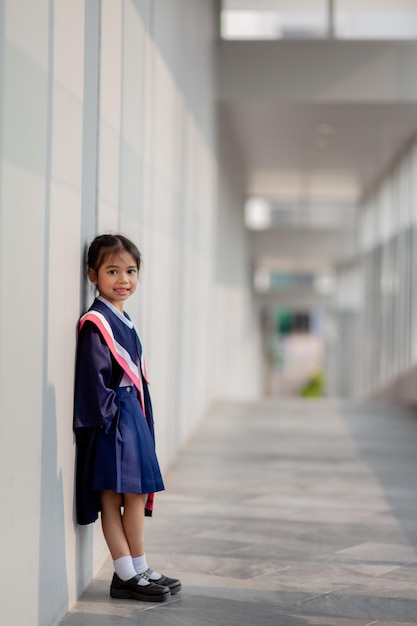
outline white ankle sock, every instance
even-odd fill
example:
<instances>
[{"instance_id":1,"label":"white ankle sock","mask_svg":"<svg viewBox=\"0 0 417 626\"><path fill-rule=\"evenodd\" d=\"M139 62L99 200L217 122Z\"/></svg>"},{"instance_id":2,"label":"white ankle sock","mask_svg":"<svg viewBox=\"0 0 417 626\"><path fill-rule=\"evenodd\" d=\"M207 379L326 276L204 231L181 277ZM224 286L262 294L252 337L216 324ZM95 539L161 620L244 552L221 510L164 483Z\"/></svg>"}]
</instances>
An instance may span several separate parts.
<instances>
[{"instance_id":1,"label":"white ankle sock","mask_svg":"<svg viewBox=\"0 0 417 626\"><path fill-rule=\"evenodd\" d=\"M145 554L139 557L133 557L132 560L133 565L137 574L143 574L148 568L147 562L146 560L146 556ZM141 586L149 585L149 581L144 578L140 578L138 584Z\"/></svg>"},{"instance_id":2,"label":"white ankle sock","mask_svg":"<svg viewBox=\"0 0 417 626\"><path fill-rule=\"evenodd\" d=\"M131 556L123 556L113 561L114 569L117 575L121 580L126 581L137 575L137 573L134 566L133 561Z\"/></svg>"},{"instance_id":3,"label":"white ankle sock","mask_svg":"<svg viewBox=\"0 0 417 626\"><path fill-rule=\"evenodd\" d=\"M150 580L156 581L161 578L161 574L149 568L146 557L146 553L141 556L137 557L133 557L133 564L135 569L138 574L141 574L145 572L149 575Z\"/></svg>"},{"instance_id":4,"label":"white ankle sock","mask_svg":"<svg viewBox=\"0 0 417 626\"><path fill-rule=\"evenodd\" d=\"M137 573L140 574L144 573L148 568L149 567L146 559L146 554L141 555L143 556L134 557L132 558L133 564L134 567Z\"/></svg>"}]
</instances>

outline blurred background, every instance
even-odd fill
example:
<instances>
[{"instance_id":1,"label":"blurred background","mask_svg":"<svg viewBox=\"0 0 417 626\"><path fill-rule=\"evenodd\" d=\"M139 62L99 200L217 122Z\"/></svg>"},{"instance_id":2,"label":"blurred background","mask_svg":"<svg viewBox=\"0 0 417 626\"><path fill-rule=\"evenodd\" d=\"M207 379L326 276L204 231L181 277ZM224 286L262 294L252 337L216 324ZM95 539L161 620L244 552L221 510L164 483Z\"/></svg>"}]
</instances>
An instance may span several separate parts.
<instances>
[{"instance_id":1,"label":"blurred background","mask_svg":"<svg viewBox=\"0 0 417 626\"><path fill-rule=\"evenodd\" d=\"M52 624L74 603L107 554L99 527L77 528L73 514L74 445L72 431L73 377L77 319L94 298L85 278L84 257L87 244L99 232L123 232L137 243L145 258L139 289L126 306L141 331L151 381L161 466L167 469L209 409L220 401L289 397L379 398L414 405L417 398L417 0L0 0L0 496L7 512L1 522L2 556L10 566L0 576L3 595L0 623L13 624L13 607L22 601L16 581L23 561L30 584L22 611L24 626Z\"/></svg>"},{"instance_id":2,"label":"blurred background","mask_svg":"<svg viewBox=\"0 0 417 626\"><path fill-rule=\"evenodd\" d=\"M245 221L249 236L255 300L259 307L263 340L264 392L270 395L327 395L347 397L383 397L414 402L415 324L415 148L416 110L408 70L415 64L408 55L414 47L417 24L417 3L408 1L311 0L290 2L275 0L223 0L221 18L220 113L232 127L245 165Z\"/></svg>"}]
</instances>

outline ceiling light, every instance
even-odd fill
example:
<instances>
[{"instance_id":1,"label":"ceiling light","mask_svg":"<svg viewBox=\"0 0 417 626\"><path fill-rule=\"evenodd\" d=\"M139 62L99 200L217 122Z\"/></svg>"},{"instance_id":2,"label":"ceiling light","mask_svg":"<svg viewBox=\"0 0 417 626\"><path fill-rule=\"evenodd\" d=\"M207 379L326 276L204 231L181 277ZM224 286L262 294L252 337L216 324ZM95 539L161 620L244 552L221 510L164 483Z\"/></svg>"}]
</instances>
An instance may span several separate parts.
<instances>
[{"instance_id":1,"label":"ceiling light","mask_svg":"<svg viewBox=\"0 0 417 626\"><path fill-rule=\"evenodd\" d=\"M269 202L263 198L258 198L254 197L248 199L245 205L245 223L247 227L253 230L263 230L268 228L271 224L271 206Z\"/></svg>"}]
</instances>

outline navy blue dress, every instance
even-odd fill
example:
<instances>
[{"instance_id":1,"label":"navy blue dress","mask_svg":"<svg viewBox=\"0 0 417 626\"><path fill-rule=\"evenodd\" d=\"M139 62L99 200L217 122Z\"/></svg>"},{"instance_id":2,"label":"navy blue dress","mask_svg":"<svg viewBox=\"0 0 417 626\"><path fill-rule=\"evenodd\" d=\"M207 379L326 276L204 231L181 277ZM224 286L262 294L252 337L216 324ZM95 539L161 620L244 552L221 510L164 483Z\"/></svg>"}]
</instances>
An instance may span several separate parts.
<instances>
[{"instance_id":1,"label":"navy blue dress","mask_svg":"<svg viewBox=\"0 0 417 626\"><path fill-rule=\"evenodd\" d=\"M81 524L87 524L96 520L100 506L98 493L105 488L120 493L152 493L163 490L164 486L155 450L152 407L147 383L139 367L143 385L143 410L136 387L132 385L119 387L124 372L113 356L101 332L90 320L82 326L78 339L76 368L74 428L77 446L76 487L77 521ZM142 348L134 328L130 328L102 301L96 299L89 311L100 311L110 325L116 340L129 354L133 361L140 362Z\"/></svg>"}]
</instances>

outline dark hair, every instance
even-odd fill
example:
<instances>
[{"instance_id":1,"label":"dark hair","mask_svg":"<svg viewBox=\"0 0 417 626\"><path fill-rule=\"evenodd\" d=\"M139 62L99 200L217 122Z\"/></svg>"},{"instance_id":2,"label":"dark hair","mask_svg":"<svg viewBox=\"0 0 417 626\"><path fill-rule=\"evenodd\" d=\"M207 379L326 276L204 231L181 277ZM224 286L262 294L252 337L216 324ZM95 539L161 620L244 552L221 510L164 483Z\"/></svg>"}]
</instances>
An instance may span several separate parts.
<instances>
[{"instance_id":1,"label":"dark hair","mask_svg":"<svg viewBox=\"0 0 417 626\"><path fill-rule=\"evenodd\" d=\"M95 237L88 249L87 256L87 267L97 273L98 272L106 257L119 254L124 251L129 253L134 258L139 273L141 262L141 255L137 247L134 243L124 236L119 234L112 235L110 234L103 234Z\"/></svg>"}]
</instances>

